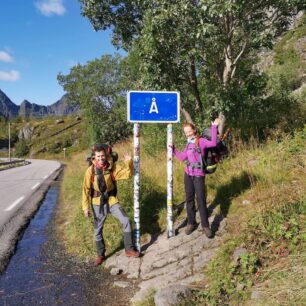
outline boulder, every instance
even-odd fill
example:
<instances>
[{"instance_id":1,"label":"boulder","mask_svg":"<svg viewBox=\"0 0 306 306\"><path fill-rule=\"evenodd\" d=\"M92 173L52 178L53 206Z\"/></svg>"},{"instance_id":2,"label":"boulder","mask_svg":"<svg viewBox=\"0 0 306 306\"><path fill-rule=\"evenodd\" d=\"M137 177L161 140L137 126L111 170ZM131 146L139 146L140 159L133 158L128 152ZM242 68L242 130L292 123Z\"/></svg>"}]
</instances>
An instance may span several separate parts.
<instances>
[{"instance_id":1,"label":"boulder","mask_svg":"<svg viewBox=\"0 0 306 306\"><path fill-rule=\"evenodd\" d=\"M20 130L18 136L19 140L24 139L22 140L29 141L32 139L34 131L34 127L32 127L28 124L27 124L21 129Z\"/></svg>"},{"instance_id":2,"label":"boulder","mask_svg":"<svg viewBox=\"0 0 306 306\"><path fill-rule=\"evenodd\" d=\"M183 285L173 285L159 290L155 293L154 298L154 302L156 306L165 306L178 305L184 301L182 300L184 300L191 297L193 295L192 294L191 290L187 287Z\"/></svg>"}]
</instances>

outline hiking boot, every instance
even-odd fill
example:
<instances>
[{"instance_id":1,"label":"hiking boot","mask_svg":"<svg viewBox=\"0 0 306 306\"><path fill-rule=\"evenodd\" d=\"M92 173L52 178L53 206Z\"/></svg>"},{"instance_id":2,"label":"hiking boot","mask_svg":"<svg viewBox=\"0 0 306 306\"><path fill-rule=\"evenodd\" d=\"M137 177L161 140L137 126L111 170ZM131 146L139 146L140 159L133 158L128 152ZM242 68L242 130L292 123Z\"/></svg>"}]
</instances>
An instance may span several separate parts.
<instances>
[{"instance_id":1,"label":"hiking boot","mask_svg":"<svg viewBox=\"0 0 306 306\"><path fill-rule=\"evenodd\" d=\"M95 266L99 266L100 265L104 262L105 258L104 256L97 256L95 262Z\"/></svg>"},{"instance_id":2,"label":"hiking boot","mask_svg":"<svg viewBox=\"0 0 306 306\"><path fill-rule=\"evenodd\" d=\"M194 224L188 224L185 230L186 235L189 235L196 229L196 225Z\"/></svg>"},{"instance_id":3,"label":"hiking boot","mask_svg":"<svg viewBox=\"0 0 306 306\"><path fill-rule=\"evenodd\" d=\"M209 227L203 227L202 229L205 234L208 238L212 238L213 237L213 233Z\"/></svg>"},{"instance_id":4,"label":"hiking boot","mask_svg":"<svg viewBox=\"0 0 306 306\"><path fill-rule=\"evenodd\" d=\"M128 249L130 250L126 250L125 253L127 257L133 257L135 258L140 257L140 254L137 250L133 249Z\"/></svg>"}]
</instances>

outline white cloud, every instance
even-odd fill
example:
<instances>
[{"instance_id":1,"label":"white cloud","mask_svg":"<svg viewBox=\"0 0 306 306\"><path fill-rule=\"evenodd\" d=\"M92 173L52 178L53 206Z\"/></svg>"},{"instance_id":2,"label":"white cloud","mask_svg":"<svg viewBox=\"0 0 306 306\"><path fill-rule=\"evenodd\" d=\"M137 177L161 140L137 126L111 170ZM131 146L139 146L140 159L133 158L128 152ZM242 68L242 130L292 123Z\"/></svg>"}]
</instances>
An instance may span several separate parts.
<instances>
[{"instance_id":1,"label":"white cloud","mask_svg":"<svg viewBox=\"0 0 306 306\"><path fill-rule=\"evenodd\" d=\"M66 10L63 4L63 0L41 0L37 2L35 2L35 5L42 14L46 16L59 15L63 15L66 11Z\"/></svg>"},{"instance_id":2,"label":"white cloud","mask_svg":"<svg viewBox=\"0 0 306 306\"><path fill-rule=\"evenodd\" d=\"M14 60L12 56L8 53L4 51L0 51L0 61L7 62L13 62Z\"/></svg>"},{"instance_id":3,"label":"white cloud","mask_svg":"<svg viewBox=\"0 0 306 306\"><path fill-rule=\"evenodd\" d=\"M9 70L11 71L6 72L8 71L0 71L0 80L7 81L14 81L12 82L19 80L20 78L20 73L18 71L14 70Z\"/></svg>"}]
</instances>

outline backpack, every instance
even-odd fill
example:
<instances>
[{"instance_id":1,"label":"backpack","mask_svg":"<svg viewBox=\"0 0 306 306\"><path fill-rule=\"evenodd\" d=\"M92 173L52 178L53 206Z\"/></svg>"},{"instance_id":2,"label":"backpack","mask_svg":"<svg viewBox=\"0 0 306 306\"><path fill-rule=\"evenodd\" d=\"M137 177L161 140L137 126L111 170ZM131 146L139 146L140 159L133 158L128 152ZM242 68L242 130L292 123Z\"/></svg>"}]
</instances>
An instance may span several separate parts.
<instances>
[{"instance_id":1,"label":"backpack","mask_svg":"<svg viewBox=\"0 0 306 306\"><path fill-rule=\"evenodd\" d=\"M218 138L216 146L211 148L207 148L206 147L204 156L203 157L200 151L200 149L198 146L197 150L201 155L203 170L206 174L211 174L215 172L217 168L217 164L222 160L228 156L228 149L226 145L225 140L227 137L231 129L227 129L222 138ZM202 137L210 141L211 139L211 128L205 128Z\"/></svg>"},{"instance_id":2,"label":"backpack","mask_svg":"<svg viewBox=\"0 0 306 306\"><path fill-rule=\"evenodd\" d=\"M92 187L94 180L95 175L97 175L97 171L93 165L94 165L94 157L95 155L93 151L88 156L86 160L88 163L89 168L91 165L91 179L90 177L91 185L91 196L93 192L93 187ZM113 151L111 146L107 144L101 144L107 155L109 155L112 159L113 163L117 162L118 160L118 153L114 151ZM104 198L108 198L108 196L109 196L105 190L106 186L104 177L103 174L100 180L101 180L101 186L99 186L100 190L104 192L103 193ZM113 169L109 169L109 173L113 182L115 189L113 190L111 195L116 195L117 193L117 187L113 172Z\"/></svg>"}]
</instances>

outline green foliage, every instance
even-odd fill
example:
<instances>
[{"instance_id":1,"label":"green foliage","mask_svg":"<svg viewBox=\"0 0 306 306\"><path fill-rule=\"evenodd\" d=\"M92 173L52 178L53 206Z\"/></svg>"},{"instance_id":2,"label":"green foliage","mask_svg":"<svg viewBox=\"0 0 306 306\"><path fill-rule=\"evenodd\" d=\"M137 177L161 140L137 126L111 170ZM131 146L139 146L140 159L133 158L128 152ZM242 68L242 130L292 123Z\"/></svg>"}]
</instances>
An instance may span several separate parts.
<instances>
[{"instance_id":1,"label":"green foliage","mask_svg":"<svg viewBox=\"0 0 306 306\"><path fill-rule=\"evenodd\" d=\"M28 145L25 140L22 139L18 141L15 146L15 153L16 157L23 157L29 153L29 149Z\"/></svg>"},{"instance_id":2,"label":"green foliage","mask_svg":"<svg viewBox=\"0 0 306 306\"><path fill-rule=\"evenodd\" d=\"M286 156L292 156L292 154L296 154L301 152L304 150L304 146L306 141L306 125L305 125L303 130L299 131L295 133L295 137L293 137L290 141L286 152Z\"/></svg>"},{"instance_id":3,"label":"green foliage","mask_svg":"<svg viewBox=\"0 0 306 306\"><path fill-rule=\"evenodd\" d=\"M249 222L251 234L250 237L254 237L254 234L262 239L257 239L258 243L257 248L267 253L264 255L267 256L269 252L265 246L271 243L279 243L286 241L295 245L304 240L303 231L303 223L306 212L306 203L305 199L301 199L301 201L293 203L281 203L276 207L267 209L264 214L255 217ZM260 242L265 241L263 245Z\"/></svg>"},{"instance_id":4,"label":"green foliage","mask_svg":"<svg viewBox=\"0 0 306 306\"><path fill-rule=\"evenodd\" d=\"M246 289L250 288L253 284L252 279L254 274L257 270L259 265L258 257L252 252L243 252L237 261L233 261L232 254L239 244L239 240L233 240L227 242L218 253L216 257L210 262L206 272L209 277L213 280L207 289L198 293L195 298L195 304L200 305L204 304L211 305L228 305L232 302L235 301L240 303L247 298Z\"/></svg>"},{"instance_id":5,"label":"green foliage","mask_svg":"<svg viewBox=\"0 0 306 306\"><path fill-rule=\"evenodd\" d=\"M78 101L84 114L86 119L90 137L92 143L101 142L105 142L114 143L116 140L126 138L131 132L131 125L127 124L125 117L126 112L125 99L123 95L126 90L127 82L126 76L127 64L123 61L119 55L113 57L109 55L105 55L100 58L89 62L85 65L79 65L72 67L70 73L65 76L61 74L58 75L59 82L68 94L68 100L72 103Z\"/></svg>"},{"instance_id":6,"label":"green foliage","mask_svg":"<svg viewBox=\"0 0 306 306\"><path fill-rule=\"evenodd\" d=\"M11 146L13 146L18 140L18 134L16 130L13 130L11 133Z\"/></svg>"},{"instance_id":7,"label":"green foliage","mask_svg":"<svg viewBox=\"0 0 306 306\"><path fill-rule=\"evenodd\" d=\"M247 139L251 134L263 138L267 134L266 130L279 125L279 129L289 129L300 128L304 113L300 112L300 105L285 92L284 88L296 88L301 80L295 80L296 71L303 68L298 66L297 55L292 47L288 48L287 54L276 53L275 60L287 73L284 80L282 71L277 69L270 75L271 81L263 74L254 69L258 52L264 48L271 49L273 40L287 29L294 15L306 5L301 1L288 1L290 0L256 2L248 1L239 2L230 0L222 1L210 0L191 2L186 0L172 1L161 0L155 1L114 1L80 0L83 15L88 17L96 30L113 29L113 44L128 51L135 69L129 70L134 86L138 89L161 90L180 90L182 107L189 112L194 122L209 126L210 114L221 111L226 115L228 125L234 128L239 128L242 132L241 136ZM151 135L156 130L155 126L146 130ZM282 64L291 57L290 67ZM163 135L161 139L155 141L158 147L163 140ZM272 93L266 94L270 89L270 83L274 89ZM298 34L300 38L303 32L299 27ZM281 123L284 116L287 127ZM285 110L290 109L289 115Z\"/></svg>"}]
</instances>

